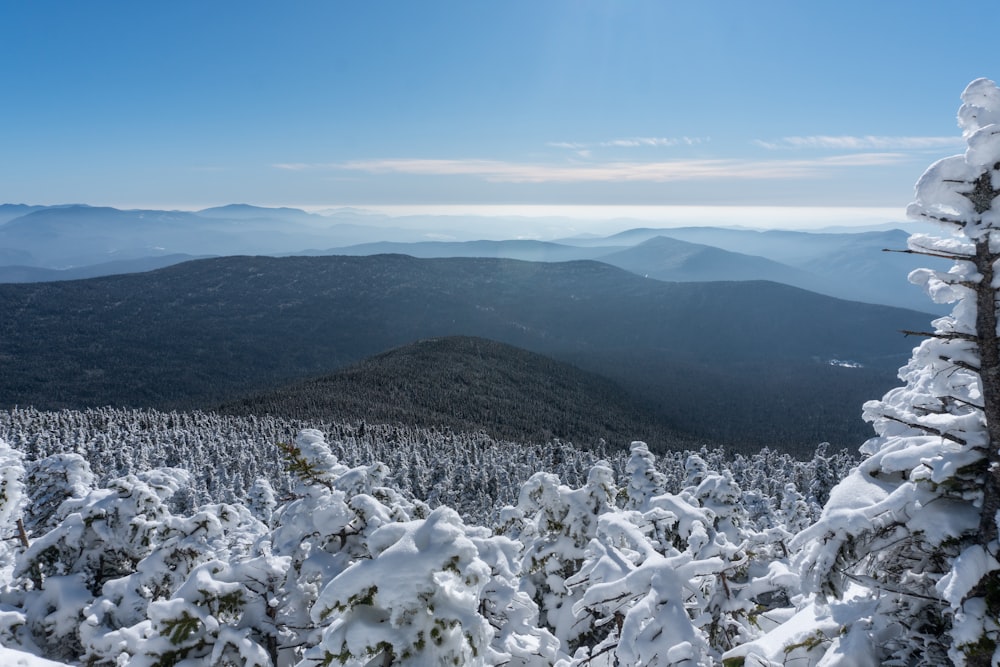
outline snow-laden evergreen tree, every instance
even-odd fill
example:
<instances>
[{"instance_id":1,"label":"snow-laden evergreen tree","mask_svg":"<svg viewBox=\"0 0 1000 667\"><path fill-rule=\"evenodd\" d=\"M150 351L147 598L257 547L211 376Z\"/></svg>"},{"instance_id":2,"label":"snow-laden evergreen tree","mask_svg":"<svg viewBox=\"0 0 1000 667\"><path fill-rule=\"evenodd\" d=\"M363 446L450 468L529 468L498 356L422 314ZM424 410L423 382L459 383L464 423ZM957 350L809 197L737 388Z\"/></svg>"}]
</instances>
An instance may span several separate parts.
<instances>
[{"instance_id":1,"label":"snow-laden evergreen tree","mask_svg":"<svg viewBox=\"0 0 1000 667\"><path fill-rule=\"evenodd\" d=\"M319 432L305 429L288 449L299 483L295 491L299 497L277 512L271 542L274 553L287 554L290 563L274 617L286 631L285 645L305 648L303 664L330 663L354 665L501 664L540 667L553 664L558 657L558 641L547 631L537 627L538 607L519 586L519 545L482 528L468 528L454 511L444 506L430 513L424 504L408 501L389 487L382 486L389 472L381 463L351 469L339 464Z\"/></svg>"},{"instance_id":2,"label":"snow-laden evergreen tree","mask_svg":"<svg viewBox=\"0 0 1000 667\"><path fill-rule=\"evenodd\" d=\"M233 651L242 656L268 656L260 665L270 665L278 634L266 614L288 562L257 553L256 545L268 530L244 507L225 504L205 505L189 516L169 515L163 518L159 538L150 553L137 564L133 573L105 582L100 596L84 610L80 634L84 649L84 661L90 666L128 664L133 666L163 664L173 660L205 659L208 655L223 656ZM211 664L226 664L221 659Z\"/></svg>"},{"instance_id":3,"label":"snow-laden evergreen tree","mask_svg":"<svg viewBox=\"0 0 1000 667\"><path fill-rule=\"evenodd\" d=\"M84 609L100 595L105 583L133 573L138 563L151 553L160 540L166 518L170 515L165 502L186 480L187 474L177 469L163 469L113 480L107 488L92 490L83 497L66 499L60 511L66 516L61 523L45 534L35 538L19 559L14 573L24 592L21 604L25 610L32 639L50 658L64 660L76 659L83 651L79 631Z\"/></svg>"},{"instance_id":4,"label":"snow-laden evergreen tree","mask_svg":"<svg viewBox=\"0 0 1000 667\"><path fill-rule=\"evenodd\" d=\"M694 560L689 554L672 550L664 557L643 540L642 534L626 522L609 528L619 530L630 539L614 547L596 539L591 548L591 555L575 583L585 583L583 595L577 607L578 613L588 612L604 622L609 630L601 642L591 647L580 647L569 665L585 665L612 651L615 664L661 666L669 665L706 666L713 664L707 636L692 621L687 604L698 585L692 583L720 569L722 562ZM634 564L632 558L641 561Z\"/></svg>"},{"instance_id":5,"label":"snow-laden evergreen tree","mask_svg":"<svg viewBox=\"0 0 1000 667\"><path fill-rule=\"evenodd\" d=\"M480 611L495 631L493 646L497 653L509 655L507 667L537 667L550 666L561 656L559 640L549 631L538 626L539 609L537 605L522 588L520 579L521 555L523 544L501 535L494 535L487 528L467 527L466 534L476 546L479 557L491 568L491 577L480 594Z\"/></svg>"},{"instance_id":6,"label":"snow-laden evergreen tree","mask_svg":"<svg viewBox=\"0 0 1000 667\"><path fill-rule=\"evenodd\" d=\"M811 475L808 485L808 496L806 501L821 509L828 499L830 491L839 480L835 474L828 455L829 443L824 442L817 447L809 467Z\"/></svg>"},{"instance_id":7,"label":"snow-laden evergreen tree","mask_svg":"<svg viewBox=\"0 0 1000 667\"><path fill-rule=\"evenodd\" d=\"M526 548L521 569L525 587L539 606L542 624L556 635L570 651L581 645L595 642L594 632L604 633L592 624L574 615L573 606L582 596L582 591L567 588L566 581L578 571L584 560L586 547L596 535L599 516L614 509L617 492L613 472L603 461L591 468L585 485L575 490L560 483L558 477L549 473L536 473L522 487L518 507L525 519L521 535Z\"/></svg>"},{"instance_id":8,"label":"snow-laden evergreen tree","mask_svg":"<svg viewBox=\"0 0 1000 667\"><path fill-rule=\"evenodd\" d=\"M786 637L785 656L794 651L803 662L822 660L822 664L938 665L995 665L1000 663L1000 573L997 532L1000 497L1000 347L998 343L998 304L1000 241L1000 89L991 81L982 78L968 85L957 117L967 144L966 153L935 162L918 181L909 217L940 224L948 236L913 235L908 252L953 260L950 271L917 270L909 278L924 287L936 302L955 304L951 314L933 321L933 331L915 333L926 336L899 375L905 384L864 405L864 417L872 422L877 435L861 448L868 458L832 491L818 523L798 535L794 543L802 549L799 567L820 604L801 611L798 620L811 615L813 622L784 626L809 629Z\"/></svg>"},{"instance_id":9,"label":"snow-laden evergreen tree","mask_svg":"<svg viewBox=\"0 0 1000 667\"><path fill-rule=\"evenodd\" d=\"M52 455L29 463L26 467L27 474L26 483L32 490L31 503L26 507L24 524L29 533L37 535L46 532L60 523L65 515L59 511L64 501L70 498L82 498L93 488L95 480L88 462L78 453L65 453Z\"/></svg>"},{"instance_id":10,"label":"snow-laden evergreen tree","mask_svg":"<svg viewBox=\"0 0 1000 667\"><path fill-rule=\"evenodd\" d=\"M483 594L491 577L491 567L480 558L475 544L465 534L465 527L454 510L444 507L436 509L427 519L383 525L368 538L371 558L358 560L332 580L321 592L311 612L315 624L331 618L319 646L307 653L307 658L354 667L369 665L494 665L508 662L512 656L497 652L493 645L495 630L480 612Z\"/></svg>"},{"instance_id":11,"label":"snow-laden evergreen tree","mask_svg":"<svg viewBox=\"0 0 1000 667\"><path fill-rule=\"evenodd\" d=\"M627 496L625 504L626 508L642 511L649 510L649 499L666 492L666 477L655 468L655 456L650 452L646 443L639 441L633 441L630 446L630 457L626 466L626 473L628 481L625 491Z\"/></svg>"},{"instance_id":12,"label":"snow-laden evergreen tree","mask_svg":"<svg viewBox=\"0 0 1000 667\"><path fill-rule=\"evenodd\" d=\"M0 438L0 594L11 580L17 556L23 551L27 541L23 523L22 514L26 500L25 495L23 453L10 447L4 439ZM0 597L0 646L26 644L28 639L23 631L27 621L23 610L5 606Z\"/></svg>"},{"instance_id":13,"label":"snow-laden evergreen tree","mask_svg":"<svg viewBox=\"0 0 1000 667\"><path fill-rule=\"evenodd\" d=\"M13 557L17 550L14 544L23 545L23 512L26 499L24 494L25 488L24 479L26 472L23 463L23 453L10 447L5 440L0 439L0 574L6 574L13 563Z\"/></svg>"},{"instance_id":14,"label":"snow-laden evergreen tree","mask_svg":"<svg viewBox=\"0 0 1000 667\"><path fill-rule=\"evenodd\" d=\"M247 493L247 506L253 512L255 516L265 524L270 525L274 511L278 504L273 486L266 478L257 478Z\"/></svg>"},{"instance_id":15,"label":"snow-laden evergreen tree","mask_svg":"<svg viewBox=\"0 0 1000 667\"><path fill-rule=\"evenodd\" d=\"M166 665L210 665L214 667L274 667L276 655L276 630L270 616L271 594L281 575L281 561L266 557L234 558L230 562L215 560L196 566L171 598L150 603L146 613L148 620L115 634L124 639L131 655L126 667L162 667ZM91 655L87 656L90 665L101 665Z\"/></svg>"},{"instance_id":16,"label":"snow-laden evergreen tree","mask_svg":"<svg viewBox=\"0 0 1000 667\"><path fill-rule=\"evenodd\" d=\"M335 617L312 612L321 593L338 576L357 562L372 558L370 538L381 527L426 516L426 506L406 500L400 493L384 485L387 469L380 463L352 468L340 463L322 433L313 429L303 429L286 449L289 467L295 476L294 499L277 510L272 519L274 526L269 542L272 554L289 560L273 615L275 623L283 633L279 650L280 661L291 663L292 657L300 658L305 648L315 646L321 642L324 630Z\"/></svg>"},{"instance_id":17,"label":"snow-laden evergreen tree","mask_svg":"<svg viewBox=\"0 0 1000 667\"><path fill-rule=\"evenodd\" d=\"M715 473L701 457L689 457L690 480L698 483L679 494L662 493L645 499L642 510L626 509L601 513L595 537L590 543L579 571L565 582L579 598L574 607L578 635L585 640L566 664L583 665L610 655L619 665L714 665L724 652L758 634L756 616L768 608L762 598L795 586L798 580L783 562L771 561L771 551L750 552L751 540L757 534L744 526L739 506L743 495L729 472ZM640 471L653 461L641 447L633 447L633 471Z\"/></svg>"}]
</instances>

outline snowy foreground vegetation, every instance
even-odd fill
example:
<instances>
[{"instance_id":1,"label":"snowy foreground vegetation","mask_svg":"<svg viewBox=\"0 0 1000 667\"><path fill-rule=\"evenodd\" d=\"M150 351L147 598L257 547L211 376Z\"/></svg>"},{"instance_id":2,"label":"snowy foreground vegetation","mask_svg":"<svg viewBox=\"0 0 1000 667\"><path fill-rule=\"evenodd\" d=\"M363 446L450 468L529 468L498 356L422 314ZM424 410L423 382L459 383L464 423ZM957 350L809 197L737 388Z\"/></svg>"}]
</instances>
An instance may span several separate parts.
<instances>
[{"instance_id":1,"label":"snowy foreground vegetation","mask_svg":"<svg viewBox=\"0 0 1000 667\"><path fill-rule=\"evenodd\" d=\"M952 314L935 320L900 375L905 384L863 407L877 434L862 446L863 461L847 471L846 458L819 451L811 461L798 462L770 453L727 459L721 453L655 454L637 441L628 453L582 452L558 443L543 448L495 442L486 437L347 424L280 435L278 422L142 412L41 413L25 409L4 415L0 439L0 658L11 664L42 664L41 658L96 667L395 665L746 665L1000 665L1000 562L997 555L1000 502L1000 345L995 268L1000 258L1000 88L983 78L968 86L958 116L969 150L931 166L918 183L911 217L941 223L950 237L912 236L909 251L953 260L950 272L919 270L910 275L939 303L955 303Z\"/></svg>"},{"instance_id":2,"label":"snowy foreground vegetation","mask_svg":"<svg viewBox=\"0 0 1000 667\"><path fill-rule=\"evenodd\" d=\"M831 488L855 460L821 447L809 462L765 450L751 457L714 451L653 455L640 443L629 452L586 452L558 442L543 446L494 441L486 436L372 425L325 424L323 432L280 420L104 409L84 412L17 410L0 414L4 480L2 581L7 585L0 599L0 643L65 662L97 665L320 664L331 654L339 664L366 664L377 654L402 664L553 664L577 649L601 653L605 663L615 656L618 621L636 599L614 604L596 597L579 617L573 606L601 590L595 583L614 579L606 561L610 553L673 568L685 561L712 563L712 572L693 574L702 601L721 646L734 646L735 626L723 629L723 605L745 620L762 594L788 603L788 538L816 518ZM727 570L726 586L737 592L748 586L751 562L764 578L730 601L706 582ZM771 591L771 561L783 563L785 587ZM322 612L316 606L338 586L350 589ZM588 552L605 530L615 551ZM450 627L447 646L432 639ZM173 609L157 626L156 609ZM225 595L233 609L218 606ZM336 641L324 637L339 627Z\"/></svg>"}]
</instances>

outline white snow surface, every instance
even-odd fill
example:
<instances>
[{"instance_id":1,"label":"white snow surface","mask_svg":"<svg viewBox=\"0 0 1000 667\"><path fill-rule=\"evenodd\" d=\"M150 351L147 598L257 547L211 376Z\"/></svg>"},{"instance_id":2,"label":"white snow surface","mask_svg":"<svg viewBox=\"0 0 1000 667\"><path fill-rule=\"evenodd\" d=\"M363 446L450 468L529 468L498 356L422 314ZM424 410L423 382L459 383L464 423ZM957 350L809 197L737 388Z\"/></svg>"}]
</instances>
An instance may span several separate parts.
<instances>
[{"instance_id":1,"label":"white snow surface","mask_svg":"<svg viewBox=\"0 0 1000 667\"><path fill-rule=\"evenodd\" d=\"M70 667L66 663L56 662L39 657L26 652L0 646L0 664L4 667Z\"/></svg>"}]
</instances>

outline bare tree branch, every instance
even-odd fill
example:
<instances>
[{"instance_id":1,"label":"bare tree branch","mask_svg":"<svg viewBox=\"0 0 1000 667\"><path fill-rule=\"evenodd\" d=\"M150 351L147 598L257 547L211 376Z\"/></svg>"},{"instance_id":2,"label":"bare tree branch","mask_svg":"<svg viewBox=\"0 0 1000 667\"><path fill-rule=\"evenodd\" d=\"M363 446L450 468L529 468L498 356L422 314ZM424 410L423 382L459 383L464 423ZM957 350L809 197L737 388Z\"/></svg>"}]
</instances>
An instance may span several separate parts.
<instances>
[{"instance_id":1,"label":"bare tree branch","mask_svg":"<svg viewBox=\"0 0 1000 667\"><path fill-rule=\"evenodd\" d=\"M882 418L892 421L924 431L930 434L938 436L964 446L968 444L966 440L954 435L929 426L916 423L892 416L888 415L882 415Z\"/></svg>"},{"instance_id":2,"label":"bare tree branch","mask_svg":"<svg viewBox=\"0 0 1000 667\"><path fill-rule=\"evenodd\" d=\"M932 332L909 330L900 330L906 336L917 336L942 339L949 340L953 339L964 340L972 342L978 342L978 336L959 332Z\"/></svg>"}]
</instances>

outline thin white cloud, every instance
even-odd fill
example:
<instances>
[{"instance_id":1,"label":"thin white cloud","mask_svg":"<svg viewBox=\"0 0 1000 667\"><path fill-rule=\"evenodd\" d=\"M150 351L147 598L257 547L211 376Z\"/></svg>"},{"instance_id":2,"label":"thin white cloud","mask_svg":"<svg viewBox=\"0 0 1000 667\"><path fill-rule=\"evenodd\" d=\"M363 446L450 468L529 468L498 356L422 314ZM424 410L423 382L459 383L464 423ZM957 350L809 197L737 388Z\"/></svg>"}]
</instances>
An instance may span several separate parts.
<instances>
[{"instance_id":1,"label":"thin white cloud","mask_svg":"<svg viewBox=\"0 0 1000 667\"><path fill-rule=\"evenodd\" d=\"M300 171L318 168L324 166L322 165L303 163L278 163L271 166L278 169L292 171ZM325 165L328 167L333 165Z\"/></svg>"},{"instance_id":2,"label":"thin white cloud","mask_svg":"<svg viewBox=\"0 0 1000 667\"><path fill-rule=\"evenodd\" d=\"M703 139L699 138L684 137L676 138L654 137L636 137L632 138L618 139L599 143L604 147L670 147L680 145L685 145L689 146L702 143Z\"/></svg>"},{"instance_id":3,"label":"thin white cloud","mask_svg":"<svg viewBox=\"0 0 1000 667\"><path fill-rule=\"evenodd\" d=\"M586 149L588 146L588 144L572 142L548 142L546 145L550 147L563 149L576 150Z\"/></svg>"},{"instance_id":4,"label":"thin white cloud","mask_svg":"<svg viewBox=\"0 0 1000 667\"><path fill-rule=\"evenodd\" d=\"M781 138L775 141L755 140L756 145L770 150L787 149L821 149L844 150L914 150L944 148L961 145L964 140L960 137L904 136L841 136L815 135L813 136L793 136Z\"/></svg>"},{"instance_id":5,"label":"thin white cloud","mask_svg":"<svg viewBox=\"0 0 1000 667\"><path fill-rule=\"evenodd\" d=\"M762 160L712 159L639 162L618 161L612 162L525 163L478 159L411 159L399 158L360 160L334 164L296 165L295 168L336 169L381 174L401 174L423 176L469 176L500 183L534 183L557 182L567 183L606 182L662 182L734 179L741 180L766 180L816 178L827 172L847 167L882 166L900 163L908 159L907 155L899 153L860 153L808 160ZM274 165L278 168L289 168L285 165Z\"/></svg>"},{"instance_id":6,"label":"thin white cloud","mask_svg":"<svg viewBox=\"0 0 1000 667\"><path fill-rule=\"evenodd\" d=\"M847 167L882 166L899 164L910 160L910 155L898 152L870 152L868 153L857 153L826 157L815 162L828 166Z\"/></svg>"},{"instance_id":7,"label":"thin white cloud","mask_svg":"<svg viewBox=\"0 0 1000 667\"><path fill-rule=\"evenodd\" d=\"M550 147L580 151L595 147L633 148L638 147L671 147L681 145L690 146L706 142L707 139L695 137L679 137L675 138L665 137L631 137L610 140L593 143L571 142L549 142L545 145Z\"/></svg>"}]
</instances>

